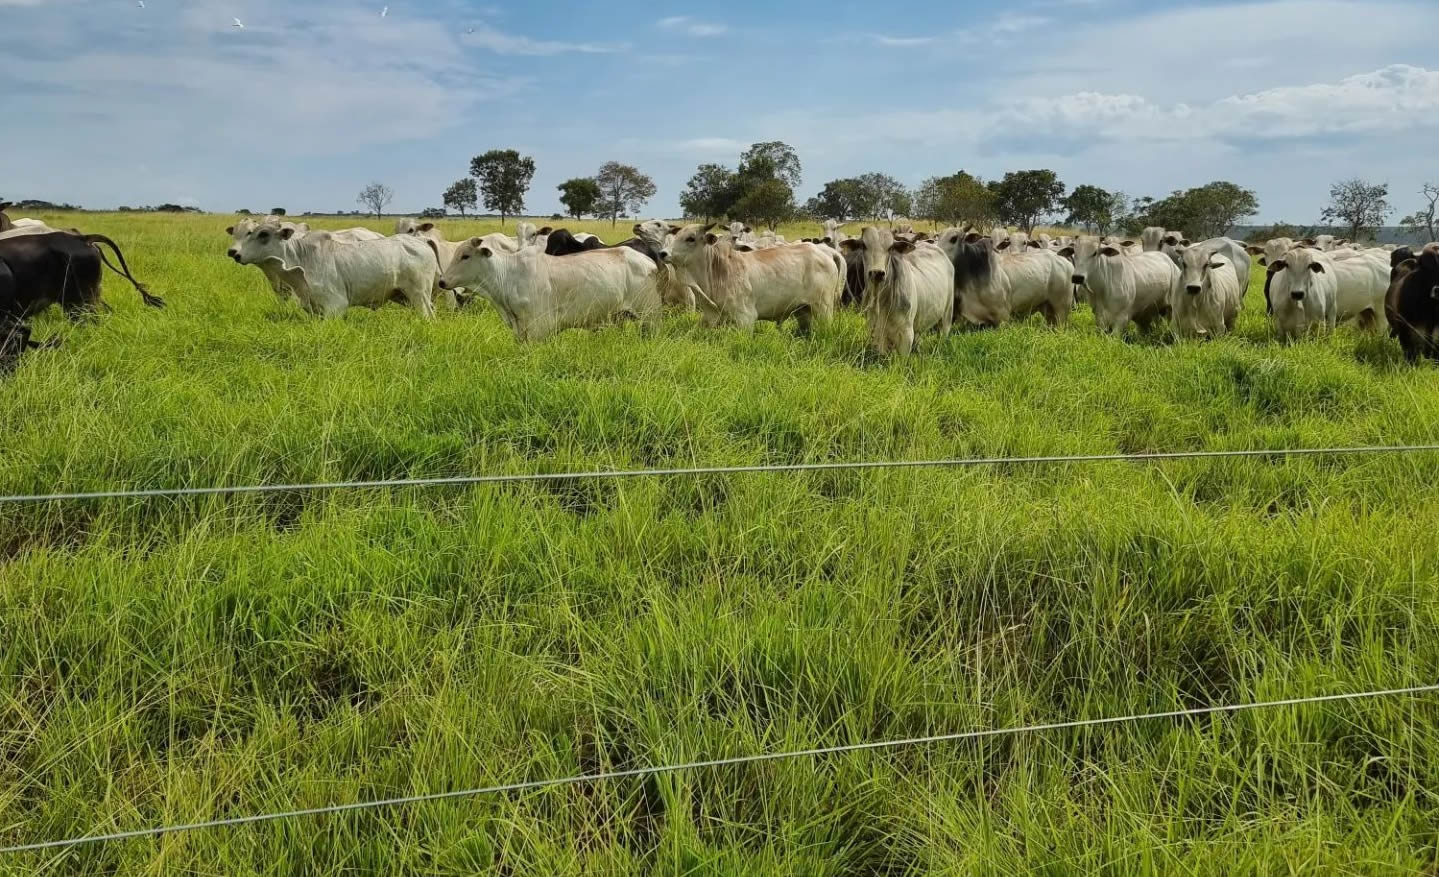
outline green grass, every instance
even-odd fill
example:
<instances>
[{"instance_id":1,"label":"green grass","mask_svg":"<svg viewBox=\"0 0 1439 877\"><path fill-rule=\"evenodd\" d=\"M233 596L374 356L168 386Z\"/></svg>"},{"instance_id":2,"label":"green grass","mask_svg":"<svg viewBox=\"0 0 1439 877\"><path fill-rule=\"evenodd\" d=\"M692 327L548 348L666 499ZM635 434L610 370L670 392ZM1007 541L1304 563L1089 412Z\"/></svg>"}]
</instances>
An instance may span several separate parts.
<instances>
[{"instance_id":1,"label":"green grass","mask_svg":"<svg viewBox=\"0 0 1439 877\"><path fill-rule=\"evenodd\" d=\"M1439 457L1392 457L740 476L0 507L0 844L694 759L1205 705L1432 683L1439 679ZM0 493L685 465L1435 442L1439 372L1404 367L1392 342L1348 331L1286 348L1274 343L1253 290L1236 336L1206 345L1098 338L1086 310L1061 332L1032 323L926 342L912 361L884 363L865 355L863 323L852 313L805 341L767 326L753 336L701 330L693 316L674 316L651 338L629 325L521 347L485 306L425 323L398 306L321 323L274 299L258 271L225 260L227 218L93 215L79 221L120 241L136 273L171 305L148 312L123 282L106 281L114 313L87 327L42 317L36 337L64 336L62 349L28 356L0 389ZM1439 702L1400 698L778 762L0 857L0 873L848 874L1432 873L1439 864Z\"/></svg>"}]
</instances>

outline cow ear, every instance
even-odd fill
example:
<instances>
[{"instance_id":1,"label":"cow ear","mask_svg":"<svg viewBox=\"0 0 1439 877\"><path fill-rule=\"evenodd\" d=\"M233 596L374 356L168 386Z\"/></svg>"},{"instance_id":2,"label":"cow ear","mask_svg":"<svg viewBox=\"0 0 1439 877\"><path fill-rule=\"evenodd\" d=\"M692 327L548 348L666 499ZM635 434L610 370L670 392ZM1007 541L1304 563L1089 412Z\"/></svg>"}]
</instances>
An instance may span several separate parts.
<instances>
[{"instance_id":1,"label":"cow ear","mask_svg":"<svg viewBox=\"0 0 1439 877\"><path fill-rule=\"evenodd\" d=\"M995 249L999 251L1004 251L1010 247L1010 241L1007 239L997 245Z\"/></svg>"},{"instance_id":2,"label":"cow ear","mask_svg":"<svg viewBox=\"0 0 1439 877\"><path fill-rule=\"evenodd\" d=\"M230 235L234 234L235 227L233 225L226 228L226 233Z\"/></svg>"},{"instance_id":3,"label":"cow ear","mask_svg":"<svg viewBox=\"0 0 1439 877\"><path fill-rule=\"evenodd\" d=\"M1121 246L1126 247L1131 247L1135 245L1135 242L1131 240L1126 240L1122 242Z\"/></svg>"},{"instance_id":4,"label":"cow ear","mask_svg":"<svg viewBox=\"0 0 1439 877\"><path fill-rule=\"evenodd\" d=\"M971 231L964 236L964 242L972 244L986 237L976 232Z\"/></svg>"},{"instance_id":5,"label":"cow ear","mask_svg":"<svg viewBox=\"0 0 1439 877\"><path fill-rule=\"evenodd\" d=\"M746 243L740 243L735 245L734 249L738 252L750 253L755 251L753 246Z\"/></svg>"},{"instance_id":6,"label":"cow ear","mask_svg":"<svg viewBox=\"0 0 1439 877\"><path fill-rule=\"evenodd\" d=\"M1307 238L1302 241L1306 246L1312 247L1317 245L1317 240L1313 238Z\"/></svg>"},{"instance_id":7,"label":"cow ear","mask_svg":"<svg viewBox=\"0 0 1439 877\"><path fill-rule=\"evenodd\" d=\"M1270 266L1272 273L1287 269L1287 261L1282 259L1274 261Z\"/></svg>"},{"instance_id":8,"label":"cow ear","mask_svg":"<svg viewBox=\"0 0 1439 877\"><path fill-rule=\"evenodd\" d=\"M1320 262L1314 262L1310 264L1309 269L1312 273L1319 274L1325 274L1325 267Z\"/></svg>"},{"instance_id":9,"label":"cow ear","mask_svg":"<svg viewBox=\"0 0 1439 877\"><path fill-rule=\"evenodd\" d=\"M743 232L748 234L753 233L753 228L749 226L744 226Z\"/></svg>"},{"instance_id":10,"label":"cow ear","mask_svg":"<svg viewBox=\"0 0 1439 877\"><path fill-rule=\"evenodd\" d=\"M472 247L477 248L481 247L483 243L482 238L477 236L470 238L469 243Z\"/></svg>"},{"instance_id":11,"label":"cow ear","mask_svg":"<svg viewBox=\"0 0 1439 877\"><path fill-rule=\"evenodd\" d=\"M670 225L668 228L670 234L679 234L683 230L681 226L674 225Z\"/></svg>"},{"instance_id":12,"label":"cow ear","mask_svg":"<svg viewBox=\"0 0 1439 877\"><path fill-rule=\"evenodd\" d=\"M1180 239L1179 246L1187 247L1191 245L1191 241L1188 239Z\"/></svg>"},{"instance_id":13,"label":"cow ear","mask_svg":"<svg viewBox=\"0 0 1439 877\"><path fill-rule=\"evenodd\" d=\"M429 231L435 229L435 224L432 222L425 222L418 226L418 230L423 231Z\"/></svg>"},{"instance_id":14,"label":"cow ear","mask_svg":"<svg viewBox=\"0 0 1439 877\"><path fill-rule=\"evenodd\" d=\"M1110 246L1106 246L1099 251L1101 256L1109 257L1113 257L1121 255L1120 251Z\"/></svg>"},{"instance_id":15,"label":"cow ear","mask_svg":"<svg viewBox=\"0 0 1439 877\"><path fill-rule=\"evenodd\" d=\"M902 254L906 254L915 251L915 246L912 242L905 240L897 240L890 248L891 252Z\"/></svg>"},{"instance_id":16,"label":"cow ear","mask_svg":"<svg viewBox=\"0 0 1439 877\"><path fill-rule=\"evenodd\" d=\"M706 243L712 245L716 243L719 240L718 235L712 232L708 232L705 237Z\"/></svg>"},{"instance_id":17,"label":"cow ear","mask_svg":"<svg viewBox=\"0 0 1439 877\"><path fill-rule=\"evenodd\" d=\"M1215 262L1211 262L1206 265L1211 270L1218 270L1224 267L1223 263Z\"/></svg>"},{"instance_id":18,"label":"cow ear","mask_svg":"<svg viewBox=\"0 0 1439 877\"><path fill-rule=\"evenodd\" d=\"M480 256L484 258L489 258L493 256L493 252L489 246L481 246L478 251Z\"/></svg>"},{"instance_id":19,"label":"cow ear","mask_svg":"<svg viewBox=\"0 0 1439 877\"><path fill-rule=\"evenodd\" d=\"M850 239L840 243L840 249L848 253L864 251L865 247L864 243L860 240L854 239Z\"/></svg>"},{"instance_id":20,"label":"cow ear","mask_svg":"<svg viewBox=\"0 0 1439 877\"><path fill-rule=\"evenodd\" d=\"M1039 241L1035 240L1031 240L1026 243L1026 247L1037 249L1041 249L1042 245Z\"/></svg>"},{"instance_id":21,"label":"cow ear","mask_svg":"<svg viewBox=\"0 0 1439 877\"><path fill-rule=\"evenodd\" d=\"M1260 255L1264 252L1262 248L1254 245L1249 245L1244 249L1251 255Z\"/></svg>"},{"instance_id":22,"label":"cow ear","mask_svg":"<svg viewBox=\"0 0 1439 877\"><path fill-rule=\"evenodd\" d=\"M1058 251L1059 256L1072 260L1075 255L1075 248L1071 246L1067 246Z\"/></svg>"},{"instance_id":23,"label":"cow ear","mask_svg":"<svg viewBox=\"0 0 1439 877\"><path fill-rule=\"evenodd\" d=\"M536 232L537 235L546 236L553 234L553 228L549 226L545 226ZM638 229L638 226L635 227Z\"/></svg>"},{"instance_id":24,"label":"cow ear","mask_svg":"<svg viewBox=\"0 0 1439 877\"><path fill-rule=\"evenodd\" d=\"M282 239L287 240L291 239L295 233L296 229L293 227L286 227L281 229L279 234Z\"/></svg>"}]
</instances>

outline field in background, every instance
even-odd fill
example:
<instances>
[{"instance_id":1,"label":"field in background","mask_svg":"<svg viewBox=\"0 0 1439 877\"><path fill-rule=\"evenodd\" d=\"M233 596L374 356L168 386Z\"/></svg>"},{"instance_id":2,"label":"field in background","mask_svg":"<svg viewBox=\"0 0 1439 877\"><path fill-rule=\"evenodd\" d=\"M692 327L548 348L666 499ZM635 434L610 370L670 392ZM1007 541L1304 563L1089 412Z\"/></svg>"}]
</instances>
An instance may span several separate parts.
<instances>
[{"instance_id":1,"label":"field in background","mask_svg":"<svg viewBox=\"0 0 1439 877\"><path fill-rule=\"evenodd\" d=\"M1397 456L943 471L884 471L0 507L0 844L712 757L1215 704L1433 683L1439 670L1439 457ZM84 228L119 240L137 276L170 303L158 313L107 274L112 314L85 328L42 317L36 337L64 336L62 349L30 355L0 388L0 493L687 465L1435 442L1439 371L1404 368L1394 343L1352 332L1284 349L1272 341L1254 288L1236 337L1206 345L1097 338L1086 310L1063 332L1032 323L925 342L914 360L885 364L864 354L863 322L852 312L806 341L766 326L753 336L700 330L694 316L672 316L653 338L627 326L521 347L484 303L426 324L398 306L321 323L276 300L257 270L228 262L225 216L83 215ZM0 873L640 873L1234 873L1426 871L1439 866L1439 704L1403 698L771 763L0 857ZM493 230L494 223L453 223L452 237ZM614 240L608 224L577 224Z\"/></svg>"}]
</instances>

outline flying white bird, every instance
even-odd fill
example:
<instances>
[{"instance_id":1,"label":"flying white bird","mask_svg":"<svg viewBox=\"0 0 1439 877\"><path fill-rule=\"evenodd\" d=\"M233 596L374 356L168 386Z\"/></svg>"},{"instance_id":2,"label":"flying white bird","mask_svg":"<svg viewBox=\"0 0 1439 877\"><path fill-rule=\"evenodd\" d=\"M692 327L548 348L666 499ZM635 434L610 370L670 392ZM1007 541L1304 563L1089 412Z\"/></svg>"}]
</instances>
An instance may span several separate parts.
<instances>
[{"instance_id":1,"label":"flying white bird","mask_svg":"<svg viewBox=\"0 0 1439 877\"><path fill-rule=\"evenodd\" d=\"M137 0L137 7L141 9L145 8L144 0Z\"/></svg>"},{"instance_id":2,"label":"flying white bird","mask_svg":"<svg viewBox=\"0 0 1439 877\"><path fill-rule=\"evenodd\" d=\"M475 32L475 28L471 27L470 27L467 32L469 34L474 34Z\"/></svg>"},{"instance_id":3,"label":"flying white bird","mask_svg":"<svg viewBox=\"0 0 1439 877\"><path fill-rule=\"evenodd\" d=\"M380 14L381 18L387 17L389 7L385 6Z\"/></svg>"},{"instance_id":4,"label":"flying white bird","mask_svg":"<svg viewBox=\"0 0 1439 877\"><path fill-rule=\"evenodd\" d=\"M245 26L241 20L234 17L232 26L239 29L244 29Z\"/></svg>"}]
</instances>

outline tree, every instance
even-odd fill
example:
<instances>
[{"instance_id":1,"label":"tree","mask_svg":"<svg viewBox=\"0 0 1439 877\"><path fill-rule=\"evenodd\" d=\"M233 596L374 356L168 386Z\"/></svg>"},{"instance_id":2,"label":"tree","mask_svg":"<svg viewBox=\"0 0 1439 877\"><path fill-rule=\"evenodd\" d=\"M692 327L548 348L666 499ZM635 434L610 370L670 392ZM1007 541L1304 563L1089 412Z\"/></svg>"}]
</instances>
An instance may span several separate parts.
<instances>
[{"instance_id":1,"label":"tree","mask_svg":"<svg viewBox=\"0 0 1439 877\"><path fill-rule=\"evenodd\" d=\"M994 194L996 211L1003 222L1015 224L1027 232L1031 231L1040 217L1054 211L1060 199L1064 196L1065 188L1054 171L1046 169L1007 172L1003 179L987 184Z\"/></svg>"},{"instance_id":2,"label":"tree","mask_svg":"<svg viewBox=\"0 0 1439 877\"><path fill-rule=\"evenodd\" d=\"M1126 224L1128 231L1135 233L1147 226L1159 226L1171 230L1182 231L1197 240L1224 235L1241 219L1257 212L1260 204L1253 192L1228 181L1215 181L1203 186L1175 192L1163 199L1141 198L1136 201L1134 212Z\"/></svg>"},{"instance_id":3,"label":"tree","mask_svg":"<svg viewBox=\"0 0 1439 877\"><path fill-rule=\"evenodd\" d=\"M601 193L599 201L600 213L610 215L613 225L617 224L618 216L638 213L647 201L655 195L656 188L652 180L632 166L611 161L604 164L597 173L595 180Z\"/></svg>"},{"instance_id":4,"label":"tree","mask_svg":"<svg viewBox=\"0 0 1439 877\"><path fill-rule=\"evenodd\" d=\"M893 177L880 173L875 172L864 174L857 178L864 207L862 215L876 220L887 215L907 215L912 207L912 199L906 187Z\"/></svg>"},{"instance_id":5,"label":"tree","mask_svg":"<svg viewBox=\"0 0 1439 877\"><path fill-rule=\"evenodd\" d=\"M285 216L286 212L285 208L281 207L274 207L270 209L269 214L277 216Z\"/></svg>"},{"instance_id":6,"label":"tree","mask_svg":"<svg viewBox=\"0 0 1439 877\"><path fill-rule=\"evenodd\" d=\"M733 207L729 214L748 222L766 224L772 229L793 216L795 212L793 192L787 183L778 179L771 179L760 182L749 189Z\"/></svg>"},{"instance_id":7,"label":"tree","mask_svg":"<svg viewBox=\"0 0 1439 877\"><path fill-rule=\"evenodd\" d=\"M562 193L560 199L574 220L580 220L584 214L595 214L603 193L600 186L593 178L573 178L562 183L556 188Z\"/></svg>"},{"instance_id":8,"label":"tree","mask_svg":"<svg viewBox=\"0 0 1439 877\"><path fill-rule=\"evenodd\" d=\"M471 177L466 177L452 184L445 192L443 196L443 202L446 207L456 210L464 217L478 206L478 191L475 179Z\"/></svg>"},{"instance_id":9,"label":"tree","mask_svg":"<svg viewBox=\"0 0 1439 877\"><path fill-rule=\"evenodd\" d=\"M842 222L861 217L861 207L865 194L861 191L862 185L859 180L851 178L835 180L826 183L820 192L806 203L806 212L818 219L834 219Z\"/></svg>"},{"instance_id":10,"label":"tree","mask_svg":"<svg viewBox=\"0 0 1439 877\"><path fill-rule=\"evenodd\" d=\"M387 186L378 182L372 182L361 191L357 198L357 202L366 207L369 211L374 213L377 219L382 217L384 207L388 205L393 199L393 191Z\"/></svg>"},{"instance_id":11,"label":"tree","mask_svg":"<svg viewBox=\"0 0 1439 877\"><path fill-rule=\"evenodd\" d=\"M1439 204L1439 184L1431 183L1425 183L1420 190L1428 206L1401 220L1401 224L1409 229L1410 233L1423 242L1432 242L1439 238L1439 234L1436 234L1436 204Z\"/></svg>"},{"instance_id":12,"label":"tree","mask_svg":"<svg viewBox=\"0 0 1439 877\"><path fill-rule=\"evenodd\" d=\"M1321 221L1328 223L1337 223L1348 229L1349 240L1357 240L1362 232L1370 231L1382 225L1385 218L1393 211L1387 200L1388 184L1372 184L1358 178L1337 182L1330 188L1330 203L1321 214Z\"/></svg>"},{"instance_id":13,"label":"tree","mask_svg":"<svg viewBox=\"0 0 1439 877\"><path fill-rule=\"evenodd\" d=\"M780 141L768 141L754 144L740 156L739 176L748 177L758 182L767 179L777 179L787 184L792 191L800 186L802 177L802 167L799 157L792 147Z\"/></svg>"},{"instance_id":14,"label":"tree","mask_svg":"<svg viewBox=\"0 0 1439 877\"><path fill-rule=\"evenodd\" d=\"M1060 204L1068 213L1064 223L1071 226L1079 225L1100 235L1106 235L1122 219L1127 206L1127 199L1123 193L1112 193L1097 186L1085 184L1076 187Z\"/></svg>"},{"instance_id":15,"label":"tree","mask_svg":"<svg viewBox=\"0 0 1439 877\"><path fill-rule=\"evenodd\" d=\"M934 223L973 225L977 226L990 223L995 219L994 194L980 179L962 171L946 177L933 177L924 181L916 192L914 208L919 218L927 219Z\"/></svg>"},{"instance_id":16,"label":"tree","mask_svg":"<svg viewBox=\"0 0 1439 877\"><path fill-rule=\"evenodd\" d=\"M419 213L419 218L432 220L445 218L448 214L444 208L431 207L433 208L426 208Z\"/></svg>"},{"instance_id":17,"label":"tree","mask_svg":"<svg viewBox=\"0 0 1439 877\"><path fill-rule=\"evenodd\" d=\"M477 179L483 194L483 202L487 210L500 214L502 226L509 216L520 214L524 209L524 199L536 170L535 163L531 157L522 157L516 150L491 150L471 160L470 175Z\"/></svg>"},{"instance_id":18,"label":"tree","mask_svg":"<svg viewBox=\"0 0 1439 877\"><path fill-rule=\"evenodd\" d=\"M733 204L736 180L736 175L726 167L718 164L708 163L700 166L688 182L679 199L682 211L686 217L701 218L707 223L727 214Z\"/></svg>"}]
</instances>

